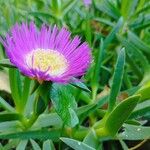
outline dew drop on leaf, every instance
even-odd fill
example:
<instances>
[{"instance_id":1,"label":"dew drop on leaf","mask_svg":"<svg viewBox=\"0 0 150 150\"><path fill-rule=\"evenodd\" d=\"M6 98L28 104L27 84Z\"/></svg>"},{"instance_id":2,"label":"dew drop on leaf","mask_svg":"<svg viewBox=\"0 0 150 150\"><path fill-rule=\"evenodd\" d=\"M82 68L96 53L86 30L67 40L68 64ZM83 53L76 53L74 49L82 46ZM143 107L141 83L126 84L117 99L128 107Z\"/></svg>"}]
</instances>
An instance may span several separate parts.
<instances>
[{"instance_id":1,"label":"dew drop on leaf","mask_svg":"<svg viewBox=\"0 0 150 150\"><path fill-rule=\"evenodd\" d=\"M138 128L137 131L140 131L142 129Z\"/></svg>"}]
</instances>

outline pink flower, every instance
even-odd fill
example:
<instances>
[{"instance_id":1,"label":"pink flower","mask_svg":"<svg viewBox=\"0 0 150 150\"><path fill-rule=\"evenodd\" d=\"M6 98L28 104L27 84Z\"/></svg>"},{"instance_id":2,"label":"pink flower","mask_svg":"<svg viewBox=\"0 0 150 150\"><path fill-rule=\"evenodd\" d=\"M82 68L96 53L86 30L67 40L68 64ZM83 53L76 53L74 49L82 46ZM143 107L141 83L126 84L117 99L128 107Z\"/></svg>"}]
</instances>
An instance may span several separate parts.
<instances>
[{"instance_id":1,"label":"pink flower","mask_svg":"<svg viewBox=\"0 0 150 150\"><path fill-rule=\"evenodd\" d=\"M0 38L1 43L3 44L6 50L7 55L11 62L25 75L38 80L40 82L44 81L63 82L68 82L74 77L82 76L86 71L91 61L91 52L89 47L87 43L82 43L78 36L74 37L71 41L71 33L67 29L63 28L59 31L56 26L52 27L48 27L43 24L39 32L32 21L29 26L25 22L20 25L16 24L7 35L5 40Z\"/></svg>"},{"instance_id":2,"label":"pink flower","mask_svg":"<svg viewBox=\"0 0 150 150\"><path fill-rule=\"evenodd\" d=\"M93 0L83 0L85 6L88 7L90 4L91 6L92 1Z\"/></svg>"}]
</instances>

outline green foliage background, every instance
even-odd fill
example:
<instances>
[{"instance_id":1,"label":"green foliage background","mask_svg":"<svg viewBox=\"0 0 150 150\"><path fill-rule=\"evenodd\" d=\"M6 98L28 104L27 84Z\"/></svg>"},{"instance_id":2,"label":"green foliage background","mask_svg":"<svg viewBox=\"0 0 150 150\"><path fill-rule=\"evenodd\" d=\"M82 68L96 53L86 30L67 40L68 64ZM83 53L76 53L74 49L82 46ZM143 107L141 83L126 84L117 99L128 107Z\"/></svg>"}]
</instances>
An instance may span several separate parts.
<instances>
[{"instance_id":1,"label":"green foliage background","mask_svg":"<svg viewBox=\"0 0 150 150\"><path fill-rule=\"evenodd\" d=\"M76 150L122 149L126 150L131 145L126 141L138 141L144 143L150 138L150 128L149 124L150 114L150 24L150 2L146 0L93 0L90 6L86 7L82 0L0 0L0 35L4 37L13 25L17 22L27 22L34 21L39 28L44 23L48 25L57 25L60 29L63 25L70 30L73 36L77 34L81 36L83 41L87 41L92 49L93 61L87 73L83 78L84 82L72 83L65 85L46 83L40 85L36 82L24 76L10 63L5 54L4 48L0 45L0 132L0 138L1 140L0 149L4 150L15 149L20 150L29 149L40 150L69 149L70 147ZM36 98L37 92L41 97Z\"/></svg>"}]
</instances>

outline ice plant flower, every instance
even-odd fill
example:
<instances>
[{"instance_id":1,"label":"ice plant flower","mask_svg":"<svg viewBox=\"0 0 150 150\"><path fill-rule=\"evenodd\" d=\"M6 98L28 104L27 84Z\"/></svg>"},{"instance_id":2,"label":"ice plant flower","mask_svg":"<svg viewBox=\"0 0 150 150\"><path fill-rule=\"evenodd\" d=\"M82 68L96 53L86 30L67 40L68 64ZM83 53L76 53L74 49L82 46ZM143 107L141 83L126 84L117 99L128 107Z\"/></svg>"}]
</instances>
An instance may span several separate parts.
<instances>
[{"instance_id":1,"label":"ice plant flower","mask_svg":"<svg viewBox=\"0 0 150 150\"><path fill-rule=\"evenodd\" d=\"M68 82L74 77L82 76L85 72L89 66L91 59L91 54L90 49L87 43L82 43L79 37L77 36L71 39L71 34L64 26L60 31L55 25L53 28L47 26L43 24L40 30L38 30L32 21L29 25L26 23L22 23L21 25L17 24L13 26L9 33L6 35L6 39L1 38L0 40L6 49L6 53L12 64L13 64L25 75L38 80L40 82L44 81L61 82Z\"/></svg>"},{"instance_id":2,"label":"ice plant flower","mask_svg":"<svg viewBox=\"0 0 150 150\"><path fill-rule=\"evenodd\" d=\"M87 7L89 7L90 4L91 6L92 0L83 0L84 5Z\"/></svg>"}]
</instances>

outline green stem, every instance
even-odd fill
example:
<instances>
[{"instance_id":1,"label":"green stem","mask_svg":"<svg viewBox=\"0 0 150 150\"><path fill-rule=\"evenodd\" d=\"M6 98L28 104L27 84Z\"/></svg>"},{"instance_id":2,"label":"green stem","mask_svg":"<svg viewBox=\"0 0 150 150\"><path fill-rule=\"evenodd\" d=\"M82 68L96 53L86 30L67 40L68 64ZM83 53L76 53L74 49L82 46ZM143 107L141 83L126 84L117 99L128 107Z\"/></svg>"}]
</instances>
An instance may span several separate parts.
<instances>
[{"instance_id":1,"label":"green stem","mask_svg":"<svg viewBox=\"0 0 150 150\"><path fill-rule=\"evenodd\" d=\"M84 128L86 129L77 130L72 136L72 138L79 140L83 140L89 132L91 130L88 128Z\"/></svg>"},{"instance_id":2,"label":"green stem","mask_svg":"<svg viewBox=\"0 0 150 150\"><path fill-rule=\"evenodd\" d=\"M109 134L105 128L100 128L95 130L97 136L100 137L107 137Z\"/></svg>"},{"instance_id":3,"label":"green stem","mask_svg":"<svg viewBox=\"0 0 150 150\"><path fill-rule=\"evenodd\" d=\"M96 99L97 92L97 88L98 89L96 85L93 85L92 90L92 98L91 103L94 103Z\"/></svg>"},{"instance_id":4,"label":"green stem","mask_svg":"<svg viewBox=\"0 0 150 150\"><path fill-rule=\"evenodd\" d=\"M32 126L36 121L38 117L38 114L37 116L34 112L29 120L27 120L23 119L22 122L23 126L24 124L25 130L26 130L30 128L31 126L32 128Z\"/></svg>"}]
</instances>

